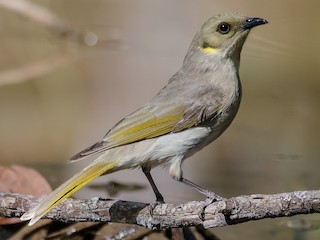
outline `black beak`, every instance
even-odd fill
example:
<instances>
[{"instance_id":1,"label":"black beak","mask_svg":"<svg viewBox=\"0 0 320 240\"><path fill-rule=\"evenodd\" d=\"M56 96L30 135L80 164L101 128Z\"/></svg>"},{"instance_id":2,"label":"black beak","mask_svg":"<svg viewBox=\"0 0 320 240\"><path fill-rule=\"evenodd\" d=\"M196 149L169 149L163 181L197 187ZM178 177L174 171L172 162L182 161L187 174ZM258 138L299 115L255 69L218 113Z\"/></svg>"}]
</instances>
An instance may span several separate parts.
<instances>
[{"instance_id":1,"label":"black beak","mask_svg":"<svg viewBox=\"0 0 320 240\"><path fill-rule=\"evenodd\" d=\"M268 22L267 20L260 18L247 18L243 25L241 27L240 26L238 30L248 30L252 28L260 25L267 24Z\"/></svg>"}]
</instances>

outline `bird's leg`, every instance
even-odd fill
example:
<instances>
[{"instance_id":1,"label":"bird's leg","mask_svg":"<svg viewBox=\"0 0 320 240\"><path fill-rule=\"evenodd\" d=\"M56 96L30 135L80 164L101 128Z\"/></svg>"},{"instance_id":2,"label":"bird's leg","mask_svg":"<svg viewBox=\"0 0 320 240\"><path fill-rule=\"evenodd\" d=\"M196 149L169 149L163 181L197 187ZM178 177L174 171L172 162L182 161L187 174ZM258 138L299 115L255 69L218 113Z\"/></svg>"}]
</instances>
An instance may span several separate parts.
<instances>
[{"instance_id":1,"label":"bird's leg","mask_svg":"<svg viewBox=\"0 0 320 240\"><path fill-rule=\"evenodd\" d=\"M164 203L164 199L162 195L159 191L156 185L155 184L153 179L150 173L150 168L146 167L142 167L142 170L151 185L152 188L155 194L156 198L156 202L159 203Z\"/></svg>"},{"instance_id":2,"label":"bird's leg","mask_svg":"<svg viewBox=\"0 0 320 240\"><path fill-rule=\"evenodd\" d=\"M182 177L181 178L177 180L187 185L192 187L202 194L206 196L207 198L206 202L209 204L216 201L221 201L226 199L216 194L215 193L203 188L200 186Z\"/></svg>"}]
</instances>

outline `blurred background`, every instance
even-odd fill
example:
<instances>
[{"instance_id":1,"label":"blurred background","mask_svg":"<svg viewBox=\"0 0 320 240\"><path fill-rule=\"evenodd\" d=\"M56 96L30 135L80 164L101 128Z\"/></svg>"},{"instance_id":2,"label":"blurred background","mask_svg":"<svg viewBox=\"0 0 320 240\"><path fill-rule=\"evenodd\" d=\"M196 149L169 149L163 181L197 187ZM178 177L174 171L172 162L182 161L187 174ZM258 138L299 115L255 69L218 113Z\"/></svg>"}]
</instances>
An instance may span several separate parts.
<instances>
[{"instance_id":1,"label":"blurred background","mask_svg":"<svg viewBox=\"0 0 320 240\"><path fill-rule=\"evenodd\" d=\"M183 168L185 177L225 197L257 193L269 194L298 190L320 189L319 161L320 111L320 41L319 14L320 2L315 0L299 1L292 0L274 1L233 0L229 1L215 0L151 0L71 0L67 1L59 0L0 0L0 30L1 34L0 57L0 165L20 164L34 167L44 175L54 188L87 164L90 160L68 164L68 158L88 146L101 139L108 130L121 119L141 106L153 96L179 68L193 37L204 21L215 14L223 12L239 12L251 17L263 17L270 23L254 29L243 47L240 72L243 88L243 98L239 113L230 127L218 140L185 162ZM315 215L257 221L213 230L220 239L314 239L320 237L320 217ZM129 170L102 177L77 193L75 197L86 198L97 196L118 198L146 202L154 202L154 195L141 170ZM155 180L167 202L177 203L204 198L197 192L171 179L165 169L158 168L152 171Z\"/></svg>"}]
</instances>

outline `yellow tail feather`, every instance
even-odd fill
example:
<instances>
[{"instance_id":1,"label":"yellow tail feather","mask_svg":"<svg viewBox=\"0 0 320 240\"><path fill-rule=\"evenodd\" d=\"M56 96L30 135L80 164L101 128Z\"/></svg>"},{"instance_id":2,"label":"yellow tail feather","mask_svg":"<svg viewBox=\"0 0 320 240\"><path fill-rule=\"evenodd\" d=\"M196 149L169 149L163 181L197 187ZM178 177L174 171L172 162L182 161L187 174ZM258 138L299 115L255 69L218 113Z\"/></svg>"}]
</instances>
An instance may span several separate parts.
<instances>
[{"instance_id":1,"label":"yellow tail feather","mask_svg":"<svg viewBox=\"0 0 320 240\"><path fill-rule=\"evenodd\" d=\"M29 226L33 225L36 222L48 212L58 204L66 198L90 182L94 179L117 166L118 162L117 161L109 162L105 162L98 158L98 159L93 162L80 172L76 174L50 194L36 206L24 214L20 219L23 220L29 220L30 218Z\"/></svg>"}]
</instances>

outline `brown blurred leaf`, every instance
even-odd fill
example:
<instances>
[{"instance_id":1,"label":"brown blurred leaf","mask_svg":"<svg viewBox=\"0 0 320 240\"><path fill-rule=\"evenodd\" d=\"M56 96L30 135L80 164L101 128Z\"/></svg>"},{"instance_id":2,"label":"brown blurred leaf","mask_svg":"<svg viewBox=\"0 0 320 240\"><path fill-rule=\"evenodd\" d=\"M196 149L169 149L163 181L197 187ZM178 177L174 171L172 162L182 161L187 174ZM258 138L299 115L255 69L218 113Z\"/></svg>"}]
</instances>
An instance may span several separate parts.
<instances>
[{"instance_id":1,"label":"brown blurred leaf","mask_svg":"<svg viewBox=\"0 0 320 240\"><path fill-rule=\"evenodd\" d=\"M28 194L38 196L50 193L52 190L46 179L33 169L21 166L15 165L6 167L4 166L0 166L0 192L10 192L15 193ZM19 218L0 218L0 224L10 224L20 222Z\"/></svg>"}]
</instances>

